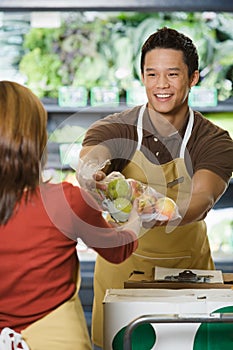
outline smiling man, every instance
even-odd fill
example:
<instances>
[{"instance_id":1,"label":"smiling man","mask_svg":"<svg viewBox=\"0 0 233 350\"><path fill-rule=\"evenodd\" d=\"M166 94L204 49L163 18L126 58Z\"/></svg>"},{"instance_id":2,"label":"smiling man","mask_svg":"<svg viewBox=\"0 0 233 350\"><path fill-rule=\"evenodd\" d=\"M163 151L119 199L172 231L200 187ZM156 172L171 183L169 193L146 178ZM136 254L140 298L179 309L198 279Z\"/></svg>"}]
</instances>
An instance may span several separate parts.
<instances>
[{"instance_id":1,"label":"smiling man","mask_svg":"<svg viewBox=\"0 0 233 350\"><path fill-rule=\"evenodd\" d=\"M141 52L141 74L148 98L147 104L108 116L91 126L85 137L81 154L84 163L92 159L100 164L108 159L112 162L103 171L95 175L95 179L102 180L104 176L112 171L120 171L127 178L133 178L149 185L162 194L173 199L179 208L180 219L175 221L151 221L143 224L147 231L139 240L139 245L134 254L123 263L116 265L107 262L98 256L96 263L94 280L93 341L98 346L103 347L103 307L102 302L107 288L123 288L124 284L133 270L140 270L150 275L154 266L188 269L214 269L204 219L209 211L223 194L227 187L233 171L233 142L228 132L211 123L200 113L192 110L188 104L188 97L191 88L197 84L199 79L198 56L196 48L191 39L173 29L165 27L152 34L143 45Z\"/></svg>"}]
</instances>

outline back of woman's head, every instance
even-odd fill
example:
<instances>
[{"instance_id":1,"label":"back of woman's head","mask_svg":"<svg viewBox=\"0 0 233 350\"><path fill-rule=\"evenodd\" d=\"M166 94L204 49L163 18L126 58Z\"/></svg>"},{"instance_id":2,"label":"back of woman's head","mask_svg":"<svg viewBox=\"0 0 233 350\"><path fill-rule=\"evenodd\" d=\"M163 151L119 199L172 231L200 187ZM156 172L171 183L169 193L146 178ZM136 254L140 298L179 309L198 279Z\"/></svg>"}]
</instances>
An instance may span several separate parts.
<instances>
[{"instance_id":1,"label":"back of woman's head","mask_svg":"<svg viewBox=\"0 0 233 350\"><path fill-rule=\"evenodd\" d=\"M17 204L21 200L22 196L25 191L30 194L34 192L39 182L41 161L43 167L43 153L46 147L47 139L47 114L40 100L27 88L15 82L5 81L0 81L0 224L5 224L12 215Z\"/></svg>"}]
</instances>

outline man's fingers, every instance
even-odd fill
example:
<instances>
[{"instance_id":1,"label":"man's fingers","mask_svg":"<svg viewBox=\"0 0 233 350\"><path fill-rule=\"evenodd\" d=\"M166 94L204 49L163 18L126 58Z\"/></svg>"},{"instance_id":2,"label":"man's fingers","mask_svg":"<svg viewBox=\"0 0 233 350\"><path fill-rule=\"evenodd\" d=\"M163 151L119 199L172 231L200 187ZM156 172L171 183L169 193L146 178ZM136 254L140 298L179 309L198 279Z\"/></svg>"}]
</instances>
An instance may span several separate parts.
<instances>
[{"instance_id":1,"label":"man's fingers","mask_svg":"<svg viewBox=\"0 0 233 350\"><path fill-rule=\"evenodd\" d=\"M93 174L93 177L95 181L102 181L106 176L106 174L102 171L97 171L97 172Z\"/></svg>"}]
</instances>

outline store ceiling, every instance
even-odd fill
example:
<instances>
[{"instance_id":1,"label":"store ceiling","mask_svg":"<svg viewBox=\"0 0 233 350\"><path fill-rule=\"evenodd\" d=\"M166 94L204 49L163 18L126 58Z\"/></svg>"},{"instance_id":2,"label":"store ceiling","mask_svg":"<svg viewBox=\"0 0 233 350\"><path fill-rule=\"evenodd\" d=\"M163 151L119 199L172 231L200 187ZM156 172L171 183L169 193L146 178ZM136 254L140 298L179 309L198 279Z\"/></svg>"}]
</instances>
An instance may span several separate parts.
<instances>
[{"instance_id":1,"label":"store ceiling","mask_svg":"<svg viewBox=\"0 0 233 350\"><path fill-rule=\"evenodd\" d=\"M198 11L229 12L233 12L233 0L186 0L181 2L180 0L128 0L87 0L85 1L69 0L0 0L0 11L36 11L34 10L43 11L73 10L86 11L88 10L93 11L111 11L115 10L134 11L146 11L150 10L157 11Z\"/></svg>"}]
</instances>

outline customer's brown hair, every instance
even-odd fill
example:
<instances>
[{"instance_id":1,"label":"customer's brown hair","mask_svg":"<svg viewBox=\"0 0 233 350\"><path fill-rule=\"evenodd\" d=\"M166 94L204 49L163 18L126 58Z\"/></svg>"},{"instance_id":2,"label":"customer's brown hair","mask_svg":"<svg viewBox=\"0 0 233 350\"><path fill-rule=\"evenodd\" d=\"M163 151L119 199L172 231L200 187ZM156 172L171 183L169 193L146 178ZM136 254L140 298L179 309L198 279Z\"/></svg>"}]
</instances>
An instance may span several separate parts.
<instances>
[{"instance_id":1,"label":"customer's brown hair","mask_svg":"<svg viewBox=\"0 0 233 350\"><path fill-rule=\"evenodd\" d=\"M0 225L6 224L13 214L24 193L27 192L26 199L30 198L30 194L34 193L39 183L41 165L43 166L46 158L43 154L46 148L47 138L47 113L38 97L34 94L26 87L15 82L7 81L0 81Z\"/></svg>"}]
</instances>

